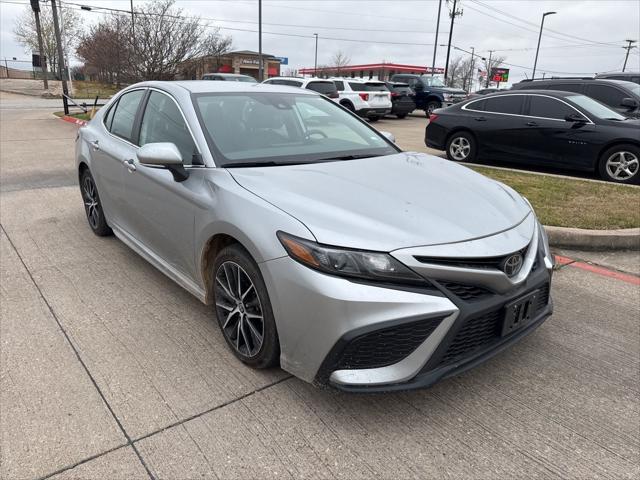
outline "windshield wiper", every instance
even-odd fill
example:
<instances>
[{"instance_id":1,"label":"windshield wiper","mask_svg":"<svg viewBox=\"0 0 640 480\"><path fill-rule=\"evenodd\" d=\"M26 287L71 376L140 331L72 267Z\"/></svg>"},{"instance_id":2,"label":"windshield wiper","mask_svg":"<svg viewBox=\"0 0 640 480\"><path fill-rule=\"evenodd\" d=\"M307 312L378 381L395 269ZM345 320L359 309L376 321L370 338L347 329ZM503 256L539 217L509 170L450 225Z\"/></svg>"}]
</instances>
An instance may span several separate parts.
<instances>
[{"instance_id":1,"label":"windshield wiper","mask_svg":"<svg viewBox=\"0 0 640 480\"><path fill-rule=\"evenodd\" d=\"M254 167L266 167L286 165L290 165L293 163L283 163L271 161L250 161L248 162L228 162L221 165L221 167L226 168L233 168Z\"/></svg>"},{"instance_id":2,"label":"windshield wiper","mask_svg":"<svg viewBox=\"0 0 640 480\"><path fill-rule=\"evenodd\" d=\"M350 160L366 158L371 158L380 156L384 156L380 154L353 154L349 155L346 155L333 157L321 158L314 161L319 162L324 162L344 160Z\"/></svg>"}]
</instances>

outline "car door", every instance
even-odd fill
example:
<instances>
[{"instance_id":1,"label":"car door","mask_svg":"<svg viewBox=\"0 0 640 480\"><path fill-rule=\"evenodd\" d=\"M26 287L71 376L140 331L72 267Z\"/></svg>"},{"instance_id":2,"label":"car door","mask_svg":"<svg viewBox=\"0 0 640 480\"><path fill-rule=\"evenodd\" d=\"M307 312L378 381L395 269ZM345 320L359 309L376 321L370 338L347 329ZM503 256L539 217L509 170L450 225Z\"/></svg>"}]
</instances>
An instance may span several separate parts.
<instances>
[{"instance_id":1,"label":"car door","mask_svg":"<svg viewBox=\"0 0 640 480\"><path fill-rule=\"evenodd\" d=\"M141 102L147 89L136 89L123 94L105 115L100 134L90 138L91 166L98 189L105 213L110 223L123 228L123 213L127 207L123 181L126 169L123 163L126 159L134 155L136 147L132 143L134 126Z\"/></svg>"},{"instance_id":2,"label":"car door","mask_svg":"<svg viewBox=\"0 0 640 480\"><path fill-rule=\"evenodd\" d=\"M528 96L526 111L527 117L521 120L527 127L527 134L523 136L521 143L531 152L530 156L540 162L564 168L575 168L582 169L589 168L594 164L590 153L593 149L592 142L594 141L595 125L580 112L563 100L549 96L534 94ZM585 122L566 121L567 115L578 115L583 118Z\"/></svg>"},{"instance_id":3,"label":"car door","mask_svg":"<svg viewBox=\"0 0 640 480\"><path fill-rule=\"evenodd\" d=\"M473 130L478 140L480 154L491 159L498 159L512 161L521 161L527 155L519 140L520 136L527 130L522 121L525 94L506 94L504 95L492 96L467 105L463 109L473 112Z\"/></svg>"},{"instance_id":4,"label":"car door","mask_svg":"<svg viewBox=\"0 0 640 480\"><path fill-rule=\"evenodd\" d=\"M126 212L127 230L138 243L171 267L192 279L197 277L195 263L194 238L194 222L199 188L203 185L202 176L196 171L203 167L200 154L184 117L175 100L167 94L158 90L150 89L139 121L137 143L141 147L148 143L165 142L174 143L182 155L184 167L191 173L186 180L179 182L175 180L171 171L166 168L142 165L134 154L129 160L131 166L124 176L125 193L129 207Z\"/></svg>"}]
</instances>

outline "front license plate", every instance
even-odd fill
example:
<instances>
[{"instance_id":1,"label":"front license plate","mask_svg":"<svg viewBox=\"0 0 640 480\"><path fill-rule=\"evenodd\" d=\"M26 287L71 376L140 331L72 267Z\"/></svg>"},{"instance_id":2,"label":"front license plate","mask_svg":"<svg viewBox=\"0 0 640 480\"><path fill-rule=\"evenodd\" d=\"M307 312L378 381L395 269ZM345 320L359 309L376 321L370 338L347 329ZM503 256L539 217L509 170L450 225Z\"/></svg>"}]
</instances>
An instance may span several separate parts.
<instances>
[{"instance_id":1,"label":"front license plate","mask_svg":"<svg viewBox=\"0 0 640 480\"><path fill-rule=\"evenodd\" d=\"M512 302L508 303L505 307L505 317L503 323L501 335L504 336L508 335L529 324L535 315L535 307L539 291L536 290Z\"/></svg>"}]
</instances>

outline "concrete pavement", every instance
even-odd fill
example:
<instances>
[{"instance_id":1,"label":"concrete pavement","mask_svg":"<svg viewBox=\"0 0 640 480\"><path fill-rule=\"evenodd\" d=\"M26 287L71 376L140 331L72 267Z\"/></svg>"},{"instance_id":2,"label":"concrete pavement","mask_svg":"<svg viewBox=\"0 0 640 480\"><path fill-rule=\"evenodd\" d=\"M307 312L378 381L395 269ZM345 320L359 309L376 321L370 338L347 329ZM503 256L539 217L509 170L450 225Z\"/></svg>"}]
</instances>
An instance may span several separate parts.
<instances>
[{"instance_id":1,"label":"concrete pavement","mask_svg":"<svg viewBox=\"0 0 640 480\"><path fill-rule=\"evenodd\" d=\"M73 168L73 144L76 128L53 117L50 110L2 93L0 109L0 255L2 316L0 320L0 478L112 478L471 478L637 478L640 473L640 290L637 286L567 266L554 274L555 315L527 339L485 364L425 391L384 395L350 395L305 384L277 369L257 372L240 365L227 348L211 311L114 238L96 238L87 227ZM632 272L639 257L607 255L606 265Z\"/></svg>"}]
</instances>

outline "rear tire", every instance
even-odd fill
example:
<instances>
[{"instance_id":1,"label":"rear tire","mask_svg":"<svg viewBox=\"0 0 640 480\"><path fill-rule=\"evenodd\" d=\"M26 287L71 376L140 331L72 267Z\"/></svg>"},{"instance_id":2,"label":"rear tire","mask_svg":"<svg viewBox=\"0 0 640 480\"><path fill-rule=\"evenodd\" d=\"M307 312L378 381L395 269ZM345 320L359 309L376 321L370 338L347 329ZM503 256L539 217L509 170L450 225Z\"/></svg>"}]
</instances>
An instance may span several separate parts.
<instances>
[{"instance_id":1,"label":"rear tire","mask_svg":"<svg viewBox=\"0 0 640 480\"><path fill-rule=\"evenodd\" d=\"M97 187L89 169L87 168L81 173L80 180L80 188L85 210L87 220L92 231L98 236L108 236L113 234L112 230L107 224L100 198L98 192Z\"/></svg>"},{"instance_id":2,"label":"rear tire","mask_svg":"<svg viewBox=\"0 0 640 480\"><path fill-rule=\"evenodd\" d=\"M621 144L613 147L604 152L601 157L598 164L598 169L601 177L608 181L626 184L640 184L640 148L631 144Z\"/></svg>"},{"instance_id":3,"label":"rear tire","mask_svg":"<svg viewBox=\"0 0 640 480\"><path fill-rule=\"evenodd\" d=\"M441 103L436 101L431 101L429 102L428 102L425 110L426 116L429 117L435 109L441 108Z\"/></svg>"},{"instance_id":4,"label":"rear tire","mask_svg":"<svg viewBox=\"0 0 640 480\"><path fill-rule=\"evenodd\" d=\"M233 244L221 250L213 264L213 275L214 281L213 294L217 318L225 340L236 357L245 364L258 369L268 368L279 364L280 348L275 321L266 287L258 267L247 251L238 244Z\"/></svg>"},{"instance_id":5,"label":"rear tire","mask_svg":"<svg viewBox=\"0 0 640 480\"><path fill-rule=\"evenodd\" d=\"M398 114L396 115L398 119L402 119L406 118L407 114L405 113L401 114Z\"/></svg>"},{"instance_id":6,"label":"rear tire","mask_svg":"<svg viewBox=\"0 0 640 480\"><path fill-rule=\"evenodd\" d=\"M450 160L460 162L462 161L467 162L472 162L476 160L477 151L475 138L469 132L461 131L451 135L447 142L446 151L447 156Z\"/></svg>"},{"instance_id":7,"label":"rear tire","mask_svg":"<svg viewBox=\"0 0 640 480\"><path fill-rule=\"evenodd\" d=\"M381 118L377 116L370 116L372 117L368 117L369 122L373 123L378 121Z\"/></svg>"}]
</instances>

